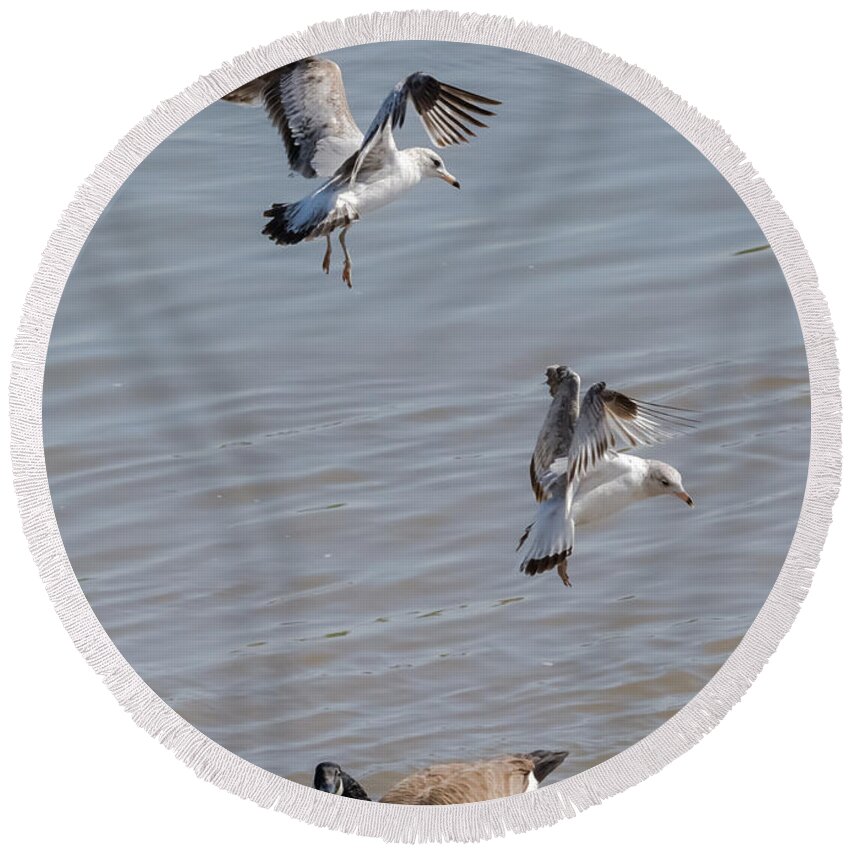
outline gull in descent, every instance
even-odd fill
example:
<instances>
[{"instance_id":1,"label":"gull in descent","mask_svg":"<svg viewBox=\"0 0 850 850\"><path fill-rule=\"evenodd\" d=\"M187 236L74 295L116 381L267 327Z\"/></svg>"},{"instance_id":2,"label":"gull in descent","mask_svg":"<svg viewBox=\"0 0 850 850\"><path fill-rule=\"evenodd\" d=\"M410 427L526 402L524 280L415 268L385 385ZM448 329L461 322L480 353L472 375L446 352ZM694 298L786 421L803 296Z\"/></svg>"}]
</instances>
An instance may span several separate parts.
<instances>
[{"instance_id":1,"label":"gull in descent","mask_svg":"<svg viewBox=\"0 0 850 850\"><path fill-rule=\"evenodd\" d=\"M439 147L466 142L476 135L473 129L487 126L480 118L496 114L482 105L493 106L500 102L438 81L432 76L417 71L400 81L385 99L364 136L356 123L348 105L340 68L331 59L310 56L265 75L226 95L223 99L237 103L263 106L282 137L291 169L304 176L326 178L317 190L294 203L275 203L263 214L270 219L262 232L279 245L291 245L325 236L326 248L322 264L325 274L330 271L331 233L337 229L344 256L343 280L351 288L351 258L346 245L346 235L352 224L368 213L389 203L427 177L436 177L459 189L461 183L449 173L441 157L432 150L420 147L398 150L392 131L404 124L408 101L412 102L432 143Z\"/></svg>"},{"instance_id":2,"label":"gull in descent","mask_svg":"<svg viewBox=\"0 0 850 850\"><path fill-rule=\"evenodd\" d=\"M535 447L530 466L532 488L539 504L534 521L525 529L518 546L520 569L531 576L556 567L564 584L570 586L566 562L573 550L575 525L595 522L617 513L636 501L660 495L674 495L692 508L694 502L685 490L678 470L661 461L645 459L615 451L618 444L651 446L695 425L695 421L682 415L678 408L639 401L608 388L603 381L591 386L580 401L580 377L571 369L553 364L546 372L552 402Z\"/></svg>"}]
</instances>

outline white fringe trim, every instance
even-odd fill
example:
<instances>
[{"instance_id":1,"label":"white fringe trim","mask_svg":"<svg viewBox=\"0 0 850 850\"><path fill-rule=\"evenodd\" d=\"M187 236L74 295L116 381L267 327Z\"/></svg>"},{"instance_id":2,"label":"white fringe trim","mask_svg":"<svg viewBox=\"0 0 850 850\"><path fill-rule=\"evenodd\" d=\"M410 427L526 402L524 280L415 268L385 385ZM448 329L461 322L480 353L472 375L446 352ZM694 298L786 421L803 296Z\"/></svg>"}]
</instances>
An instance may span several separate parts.
<instances>
[{"instance_id":1,"label":"white fringe trim","mask_svg":"<svg viewBox=\"0 0 850 850\"><path fill-rule=\"evenodd\" d=\"M26 302L14 351L11 391L13 469L25 533L50 597L76 646L133 718L203 778L235 794L313 824L394 841L478 840L553 824L647 778L699 741L743 695L791 624L807 591L827 532L840 478L840 403L834 331L812 264L794 227L767 186L716 121L709 120L644 71L590 45L549 29L498 17L448 12L415 11L361 16L319 25L239 56L164 103L123 138L78 191L50 239ZM807 486L798 527L777 583L743 640L711 681L676 715L642 741L596 767L530 794L463 806L408 807L366 803L325 794L266 772L218 745L181 718L157 696L120 655L87 602L65 553L54 515L44 461L42 433L42 382L52 322L70 270L90 231L114 193L153 148L196 113L236 87L265 72L308 55L366 43L409 39L467 42L509 48L545 57L588 73L640 101L693 143L733 186L763 230L783 270L800 316L808 360L812 410L811 455Z\"/></svg>"}]
</instances>

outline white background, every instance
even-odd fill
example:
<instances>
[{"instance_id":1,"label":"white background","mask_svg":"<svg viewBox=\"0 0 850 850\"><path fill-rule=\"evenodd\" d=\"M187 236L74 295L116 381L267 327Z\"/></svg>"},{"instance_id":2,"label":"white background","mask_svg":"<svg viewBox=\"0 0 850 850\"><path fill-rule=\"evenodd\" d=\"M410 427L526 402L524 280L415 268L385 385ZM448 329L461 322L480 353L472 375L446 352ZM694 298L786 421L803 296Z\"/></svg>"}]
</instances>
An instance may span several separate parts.
<instances>
[{"instance_id":1,"label":"white background","mask_svg":"<svg viewBox=\"0 0 850 850\"><path fill-rule=\"evenodd\" d=\"M3 671L0 840L8 847L48 847L61 843L92 848L191 847L220 848L322 842L339 848L378 847L378 841L323 832L224 793L204 783L132 722L78 654L51 608L21 534L5 450L0 458L0 488L4 575L0 622ZM236 54L321 20L394 7L378 0L302 4L273 0L261 3L171 2L67 4L43 1L5 8L1 57L3 72L2 190L3 278L0 293L0 349L8 362L21 306L44 244L75 189L123 134L160 101ZM644 67L724 127L753 160L802 234L830 303L846 362L850 315L847 282L846 24L835 18L839 4L818 1L798 4L728 2L724 0L560 3L444 0L433 7L511 15L556 27ZM753 842L781 848L840 845L848 785L846 613L850 590L845 562L850 537L844 496L810 594L793 628L748 695L704 741L655 777L566 823L535 833L501 839L500 846L681 847L743 847ZM0 427L7 446L6 396Z\"/></svg>"}]
</instances>

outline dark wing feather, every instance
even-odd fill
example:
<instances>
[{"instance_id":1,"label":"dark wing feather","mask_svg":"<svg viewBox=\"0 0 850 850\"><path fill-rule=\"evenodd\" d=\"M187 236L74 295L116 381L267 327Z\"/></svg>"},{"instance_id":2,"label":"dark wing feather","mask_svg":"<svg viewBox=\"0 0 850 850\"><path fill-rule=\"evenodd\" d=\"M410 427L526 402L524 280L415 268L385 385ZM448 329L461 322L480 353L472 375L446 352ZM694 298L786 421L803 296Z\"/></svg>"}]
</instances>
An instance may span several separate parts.
<instances>
[{"instance_id":1,"label":"dark wing feather","mask_svg":"<svg viewBox=\"0 0 850 850\"><path fill-rule=\"evenodd\" d=\"M380 145L393 149L395 145L391 132L404 124L408 101L412 102L431 141L439 147L465 142L476 135L466 124L470 123L477 127L487 127L485 123L471 115L494 116L494 112L480 105L499 105L499 101L444 84L432 76L417 71L398 83L385 99L365 135L356 160L348 170L350 179L356 179L370 153Z\"/></svg>"},{"instance_id":2,"label":"dark wing feather","mask_svg":"<svg viewBox=\"0 0 850 850\"><path fill-rule=\"evenodd\" d=\"M482 128L488 125L472 115L493 116L495 112L485 108L481 104L492 106L499 105L500 101L489 98L446 84L427 74L416 72L398 83L384 101L364 138L364 145L388 125L390 130L404 125L408 101L412 102L432 142L440 147L469 141L475 134L466 124Z\"/></svg>"},{"instance_id":3,"label":"dark wing feather","mask_svg":"<svg viewBox=\"0 0 850 850\"><path fill-rule=\"evenodd\" d=\"M617 391L608 389L603 381L590 387L582 400L581 409L567 454L551 465L552 472L560 475L566 472L566 483L571 483L586 472L611 450L619 445L648 446L657 444L695 426L697 421L682 415L676 408L640 401Z\"/></svg>"}]
</instances>

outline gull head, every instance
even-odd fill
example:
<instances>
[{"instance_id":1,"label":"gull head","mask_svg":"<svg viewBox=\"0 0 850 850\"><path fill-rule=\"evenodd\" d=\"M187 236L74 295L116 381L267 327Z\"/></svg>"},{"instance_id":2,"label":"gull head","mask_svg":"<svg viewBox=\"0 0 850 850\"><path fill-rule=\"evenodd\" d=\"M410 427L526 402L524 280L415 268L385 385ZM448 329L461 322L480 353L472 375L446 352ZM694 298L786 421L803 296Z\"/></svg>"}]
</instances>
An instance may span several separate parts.
<instances>
[{"instance_id":1,"label":"gull head","mask_svg":"<svg viewBox=\"0 0 850 850\"><path fill-rule=\"evenodd\" d=\"M684 488L680 472L669 464L651 459L648 463L646 482L649 496L671 495L678 498L690 507L694 506L693 500Z\"/></svg>"},{"instance_id":2,"label":"gull head","mask_svg":"<svg viewBox=\"0 0 850 850\"><path fill-rule=\"evenodd\" d=\"M548 385L551 395L554 397L560 385L566 376L567 370L565 367L555 364L546 368L546 379L544 383Z\"/></svg>"},{"instance_id":3,"label":"gull head","mask_svg":"<svg viewBox=\"0 0 850 850\"><path fill-rule=\"evenodd\" d=\"M441 157L435 152L429 149L423 148L414 148L411 152L414 156L416 161L419 166L422 177L436 177L443 180L454 187L460 189L460 183L447 169Z\"/></svg>"},{"instance_id":4,"label":"gull head","mask_svg":"<svg viewBox=\"0 0 850 850\"><path fill-rule=\"evenodd\" d=\"M330 762L322 762L316 766L314 777L314 788L321 791L336 795L342 795L344 790L343 783L342 770L338 764Z\"/></svg>"},{"instance_id":5,"label":"gull head","mask_svg":"<svg viewBox=\"0 0 850 850\"><path fill-rule=\"evenodd\" d=\"M580 379L577 373L570 368L555 364L546 368L546 378L544 382L549 387L550 395L554 398L565 381L568 381L570 386L574 387L575 393L577 393L580 386Z\"/></svg>"}]
</instances>

